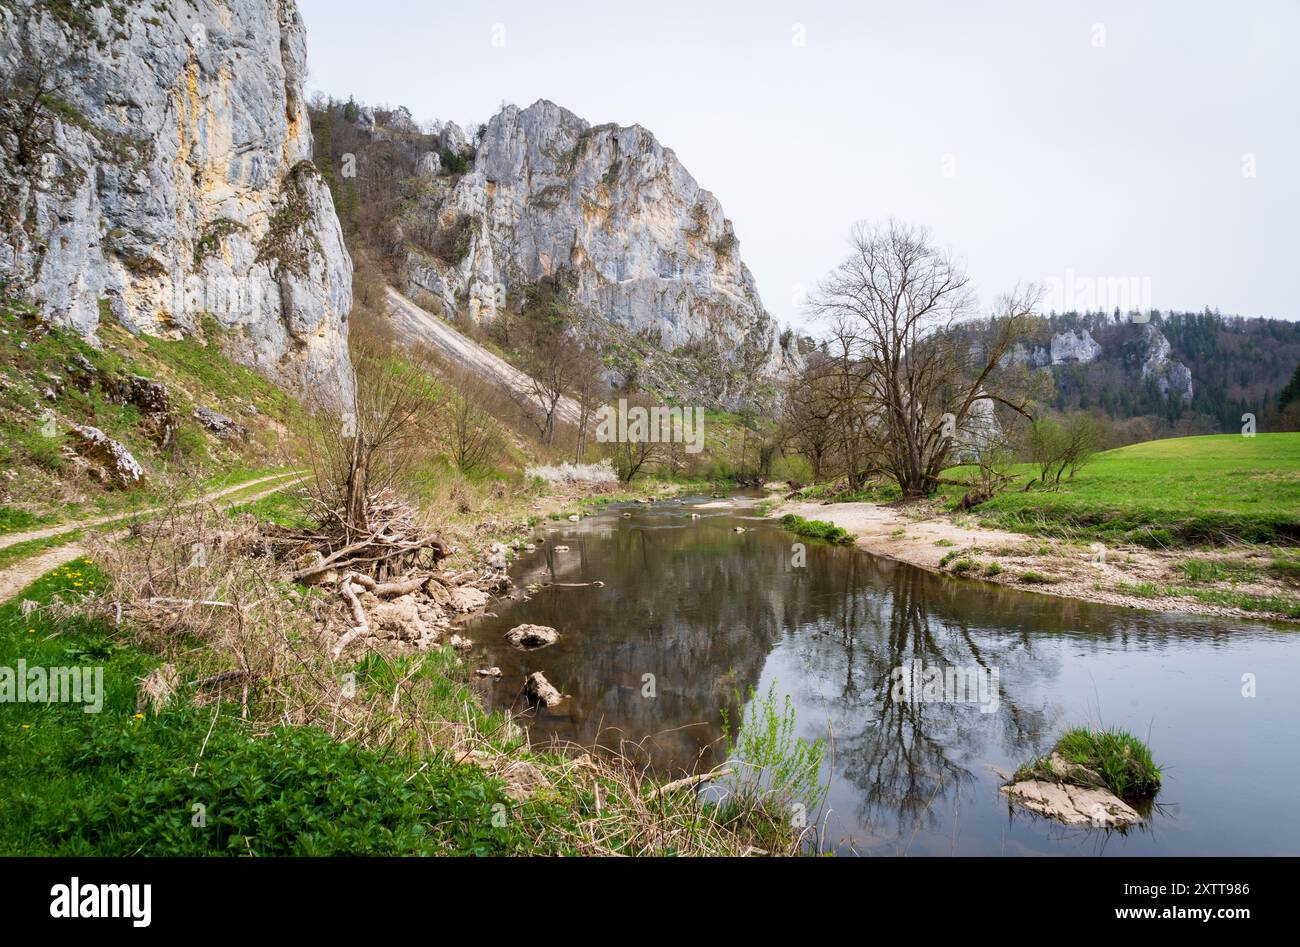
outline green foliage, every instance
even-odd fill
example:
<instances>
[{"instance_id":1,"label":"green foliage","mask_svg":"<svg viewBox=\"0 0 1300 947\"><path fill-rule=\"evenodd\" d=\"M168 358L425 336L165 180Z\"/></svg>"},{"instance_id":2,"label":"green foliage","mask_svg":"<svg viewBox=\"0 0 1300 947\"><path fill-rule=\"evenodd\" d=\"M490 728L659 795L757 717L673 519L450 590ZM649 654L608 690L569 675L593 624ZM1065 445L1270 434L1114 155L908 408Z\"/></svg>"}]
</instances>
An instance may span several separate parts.
<instances>
[{"instance_id":1,"label":"green foliage","mask_svg":"<svg viewBox=\"0 0 1300 947\"><path fill-rule=\"evenodd\" d=\"M525 846L514 820L494 826L494 805L509 805L493 777L435 754L424 767L408 756L387 756L337 741L318 729L286 727L257 733L239 720L237 707L182 705L155 717L135 713L135 680L149 670L152 660L116 640L113 629L82 618L58 623L44 610L23 617L16 600L0 608L0 665L13 666L20 657L31 666L102 666L105 700L100 713L84 713L82 704L0 704L0 797L6 800L5 818L0 821L0 853L86 855L495 854ZM78 559L43 578L19 597L45 602L56 594L67 600L99 587L103 579L92 564ZM205 825L194 825L196 803L202 805Z\"/></svg>"},{"instance_id":2,"label":"green foliage","mask_svg":"<svg viewBox=\"0 0 1300 947\"><path fill-rule=\"evenodd\" d=\"M809 520L795 514L785 514L779 522L782 527L798 535L838 544L850 544L854 543L854 537L841 527L828 522L816 520Z\"/></svg>"},{"instance_id":3,"label":"green foliage","mask_svg":"<svg viewBox=\"0 0 1300 947\"><path fill-rule=\"evenodd\" d=\"M1292 545L1300 543L1300 479L1294 476L1300 465L1300 433L1257 434L1257 436L1219 435L1178 438L1142 443L1095 455L1091 464L1054 492L1007 490L978 507L979 514L996 526L1022 532L1101 540L1110 543L1130 542L1154 548L1247 542ZM945 474L957 480L970 468L957 468ZM1032 475L1026 464L1016 469L1022 479Z\"/></svg>"},{"instance_id":4,"label":"green foliage","mask_svg":"<svg viewBox=\"0 0 1300 947\"><path fill-rule=\"evenodd\" d=\"M1122 798L1139 799L1154 796L1161 786L1161 768L1155 764L1149 748L1130 733L1122 729L1092 730L1085 728L1073 728L1059 739L1053 751L1069 763L1087 768L1089 775L1073 769L1066 773L1059 773L1052 769L1046 758L1020 768L1016 775L1016 780L1038 778L1064 781L1086 786L1091 784L1090 775L1095 774L1103 785Z\"/></svg>"},{"instance_id":5,"label":"green foliage","mask_svg":"<svg viewBox=\"0 0 1300 947\"><path fill-rule=\"evenodd\" d=\"M777 701L776 682L772 682L766 695L761 697L751 686L747 704L736 694L736 704L745 707L738 732L733 733L727 709L722 710L723 738L734 744L731 764L734 774L730 781L731 804L742 809L756 805L776 813L787 813L796 805L803 805L805 813L812 813L821 803L828 788L820 784L820 771L826 755L826 744L820 737L810 742L795 736L795 714L790 697L786 695L783 702Z\"/></svg>"},{"instance_id":6,"label":"green foliage","mask_svg":"<svg viewBox=\"0 0 1300 947\"><path fill-rule=\"evenodd\" d=\"M1041 573L1033 570L1027 570L1020 575L1019 581L1026 584L1053 584L1056 580Z\"/></svg>"}]
</instances>

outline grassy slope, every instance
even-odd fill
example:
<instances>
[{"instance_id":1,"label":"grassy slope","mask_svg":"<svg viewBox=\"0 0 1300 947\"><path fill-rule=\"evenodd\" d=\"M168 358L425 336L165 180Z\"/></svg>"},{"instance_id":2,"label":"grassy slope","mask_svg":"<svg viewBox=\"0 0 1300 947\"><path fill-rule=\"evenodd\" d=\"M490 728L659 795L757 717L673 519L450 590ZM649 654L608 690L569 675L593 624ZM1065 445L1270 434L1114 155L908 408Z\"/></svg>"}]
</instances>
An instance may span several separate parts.
<instances>
[{"instance_id":1,"label":"grassy slope","mask_svg":"<svg viewBox=\"0 0 1300 947\"><path fill-rule=\"evenodd\" d=\"M1047 534L1073 533L1158 546L1239 541L1295 544L1300 541L1300 433L1278 433L1247 438L1239 435L1216 435L1168 439L1133 445L1097 455L1078 475L1055 491L1005 492L977 508L977 514L999 526ZM1027 465L1017 469L1021 484L1031 475ZM950 473L959 476L969 471L959 469ZM948 490L951 496L961 495L959 490Z\"/></svg>"},{"instance_id":2,"label":"grassy slope","mask_svg":"<svg viewBox=\"0 0 1300 947\"><path fill-rule=\"evenodd\" d=\"M302 408L288 395L254 372L222 356L219 333L212 327L209 340L138 338L113 324L101 325L99 349L70 332L43 326L32 308L7 296L0 300L0 460L7 472L0 484L0 533L13 533L82 516L114 513L147 505L177 489L192 491L229 485L281 467L292 452L302 421ZM176 419L176 431L166 448L159 445L135 406L113 403L97 383L84 392L70 382L67 368L78 355L109 375L136 374L166 383ZM145 487L129 491L110 489L91 480L65 454L69 423L91 424L126 445L150 476ZM199 405L225 413L252 430L247 442L226 441L209 434L191 416ZM40 424L46 409L57 415L56 437L43 436ZM57 395L52 401L41 393L48 385ZM257 409L256 415L247 414L249 404Z\"/></svg>"}]
</instances>

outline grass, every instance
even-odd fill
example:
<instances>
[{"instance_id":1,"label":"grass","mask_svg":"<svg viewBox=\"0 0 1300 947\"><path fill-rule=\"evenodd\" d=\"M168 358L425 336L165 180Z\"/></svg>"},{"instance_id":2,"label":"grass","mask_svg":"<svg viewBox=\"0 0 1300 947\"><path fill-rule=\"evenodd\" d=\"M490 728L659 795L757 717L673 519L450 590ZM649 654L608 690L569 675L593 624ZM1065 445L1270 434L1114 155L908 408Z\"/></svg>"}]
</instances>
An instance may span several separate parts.
<instances>
[{"instance_id":1,"label":"grass","mask_svg":"<svg viewBox=\"0 0 1300 947\"><path fill-rule=\"evenodd\" d=\"M176 340L134 335L109 320L99 327L100 347L93 347L73 331L45 324L34 307L0 290L0 438L0 463L22 475L9 486L14 498L0 513L0 534L90 514L113 514L148 504L182 486L240 479L246 471L263 468L297 449L304 411L288 393L222 354L224 336L214 321L208 320L199 336ZM143 487L124 492L98 484L66 456L66 429L70 423L93 425L124 445L144 467L148 479ZM118 403L123 395L113 387L133 374L166 384L171 412L166 422L144 417L135 405ZM202 405L238 418L251 432L247 440L224 440L208 433L191 415ZM95 368L93 377L74 368L81 359ZM47 436L48 419L54 418L53 436ZM60 482L51 490L52 475ZM251 404L258 413L245 413Z\"/></svg>"},{"instance_id":2,"label":"grass","mask_svg":"<svg viewBox=\"0 0 1300 947\"><path fill-rule=\"evenodd\" d=\"M1019 767L1014 780L1043 779L1085 786L1103 785L1122 799L1144 799L1156 795L1161 785L1162 769L1155 764L1149 748L1132 734L1122 729L1093 730L1081 727L1071 729L1058 740L1052 751L1071 765L1063 772L1053 767L1049 756Z\"/></svg>"},{"instance_id":3,"label":"grass","mask_svg":"<svg viewBox=\"0 0 1300 947\"><path fill-rule=\"evenodd\" d=\"M1233 589L1214 589L1195 586L1163 585L1151 582L1121 583L1116 586L1117 591L1143 598L1191 598L1206 604L1229 607L1256 614L1276 614L1292 619L1300 619L1300 599L1282 595L1255 594Z\"/></svg>"},{"instance_id":4,"label":"grass","mask_svg":"<svg viewBox=\"0 0 1300 947\"><path fill-rule=\"evenodd\" d=\"M838 544L851 544L855 541L853 535L840 527L828 522L816 520L809 520L795 514L786 514L778 521L783 528L801 536Z\"/></svg>"},{"instance_id":5,"label":"grass","mask_svg":"<svg viewBox=\"0 0 1300 947\"><path fill-rule=\"evenodd\" d=\"M80 529L52 536L16 543L0 549L0 570L5 569L17 562L36 556L43 552L69 544L79 539L83 533Z\"/></svg>"},{"instance_id":6,"label":"grass","mask_svg":"<svg viewBox=\"0 0 1300 947\"><path fill-rule=\"evenodd\" d=\"M1044 584L1053 584L1056 580L1037 571L1033 570L1027 570L1020 575L1019 581L1025 584L1043 585Z\"/></svg>"},{"instance_id":7,"label":"grass","mask_svg":"<svg viewBox=\"0 0 1300 947\"><path fill-rule=\"evenodd\" d=\"M105 697L100 713L85 713L80 703L0 704L0 797L6 801L6 817L0 825L0 853L86 855L260 855L501 853L520 843L516 827L493 825L493 805L504 800L499 783L472 767L439 766L417 771L410 761L339 742L314 727L278 727L262 732L239 719L238 709L221 703L210 707L178 706L155 716L135 712L135 681L156 663L142 652L117 640L112 629L92 620L56 620L42 610L24 618L14 604L0 608L0 666L14 666L20 657L30 666L102 666ZM93 565L79 559L41 579L22 596L46 603L55 595L70 598L96 588L103 580Z\"/></svg>"},{"instance_id":8,"label":"grass","mask_svg":"<svg viewBox=\"0 0 1300 947\"><path fill-rule=\"evenodd\" d=\"M373 653L336 671L355 674L355 692L342 719L329 710L285 726L292 694L310 664L282 673L271 687L255 688L242 708L237 686L222 700L190 701L191 683L223 665L216 642L203 647L194 627L148 628L129 616L120 626L95 617L97 595L123 592L100 567L82 558L52 571L0 610L0 667L89 666L103 668L103 704L98 714L71 703L0 703L0 795L6 814L0 822L0 855L136 856L259 855L739 854L756 845L769 852L797 850L800 831L771 799L711 803L691 791L663 793L631 762L528 751L510 719L481 709L460 656L449 646L391 659ZM154 643L162 645L179 672L180 692L157 714L136 708L136 682L161 664ZM294 654L309 646L283 618L317 592L261 585L259 594L285 597L267 607L276 635L288 634ZM524 797L514 796L498 762L531 766L545 778ZM111 547L105 570L136 561ZM204 585L232 570L223 562L195 581ZM789 777L789 761L778 753L763 759ZM238 646L257 655L264 643L252 636ZM17 602L24 598L43 606L25 616ZM488 760L471 761L470 749L488 754Z\"/></svg>"},{"instance_id":9,"label":"grass","mask_svg":"<svg viewBox=\"0 0 1300 947\"><path fill-rule=\"evenodd\" d=\"M1300 433L1276 433L1249 438L1238 435L1214 435L1167 439L1138 444L1098 454L1073 480L1052 491L1010 489L977 508L980 517L999 527L1023 532L1136 543L1154 548L1238 543L1300 544ZM1016 469L1020 485L1030 476L1027 464ZM971 473L967 467L948 472L957 477ZM954 502L961 491L954 487L945 491Z\"/></svg>"}]
</instances>

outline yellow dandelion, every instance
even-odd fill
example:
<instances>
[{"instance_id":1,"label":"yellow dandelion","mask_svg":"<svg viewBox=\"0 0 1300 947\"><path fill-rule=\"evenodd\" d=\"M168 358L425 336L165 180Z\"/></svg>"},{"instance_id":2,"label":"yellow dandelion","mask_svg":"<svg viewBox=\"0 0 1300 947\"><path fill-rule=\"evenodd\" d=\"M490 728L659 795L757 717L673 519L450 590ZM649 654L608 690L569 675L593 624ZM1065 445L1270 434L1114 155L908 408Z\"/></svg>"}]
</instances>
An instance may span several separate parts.
<instances>
[{"instance_id":1,"label":"yellow dandelion","mask_svg":"<svg viewBox=\"0 0 1300 947\"><path fill-rule=\"evenodd\" d=\"M25 730L29 730L30 728L30 724L21 724L21 729Z\"/></svg>"}]
</instances>

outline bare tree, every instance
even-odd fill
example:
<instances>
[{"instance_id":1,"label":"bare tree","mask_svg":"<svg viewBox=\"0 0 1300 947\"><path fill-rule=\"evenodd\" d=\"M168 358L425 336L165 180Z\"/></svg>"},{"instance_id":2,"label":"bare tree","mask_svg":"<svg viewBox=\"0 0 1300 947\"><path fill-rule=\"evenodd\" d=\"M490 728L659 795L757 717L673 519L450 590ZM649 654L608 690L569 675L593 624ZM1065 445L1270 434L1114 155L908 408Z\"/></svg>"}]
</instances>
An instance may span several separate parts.
<instances>
[{"instance_id":1,"label":"bare tree","mask_svg":"<svg viewBox=\"0 0 1300 947\"><path fill-rule=\"evenodd\" d=\"M496 421L478 406L470 390L453 387L448 397L442 420L443 435L453 462L462 473L469 474L492 464L500 453L502 440Z\"/></svg>"},{"instance_id":2,"label":"bare tree","mask_svg":"<svg viewBox=\"0 0 1300 947\"><path fill-rule=\"evenodd\" d=\"M931 494L953 458L957 431L964 428L976 402L990 401L1020 413L1028 413L1029 391L1016 381L1024 375L1002 370L1003 357L1029 327L1038 292L1020 289L1002 299L977 341L956 328L976 314L967 276L957 262L934 246L927 231L891 221L883 227L856 226L852 233L852 254L824 280L814 301L814 310L833 324L841 405L857 409L840 420L853 483L862 473L854 468L864 456L895 480L906 498Z\"/></svg>"},{"instance_id":3,"label":"bare tree","mask_svg":"<svg viewBox=\"0 0 1300 947\"><path fill-rule=\"evenodd\" d=\"M358 339L353 342L352 359L356 376L355 394L351 403L343 406L323 406L316 413L313 436L315 491L323 506L339 517L346 542L365 535L372 531L369 514L372 497L399 484L402 473L422 454L439 409L439 387L432 375L409 362L389 357L379 344Z\"/></svg>"},{"instance_id":4,"label":"bare tree","mask_svg":"<svg viewBox=\"0 0 1300 947\"><path fill-rule=\"evenodd\" d=\"M834 444L836 415L835 404L823 365L815 364L808 367L793 379L787 390L783 407L782 426L786 444L809 463L813 482L822 480L824 468Z\"/></svg>"}]
</instances>

